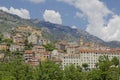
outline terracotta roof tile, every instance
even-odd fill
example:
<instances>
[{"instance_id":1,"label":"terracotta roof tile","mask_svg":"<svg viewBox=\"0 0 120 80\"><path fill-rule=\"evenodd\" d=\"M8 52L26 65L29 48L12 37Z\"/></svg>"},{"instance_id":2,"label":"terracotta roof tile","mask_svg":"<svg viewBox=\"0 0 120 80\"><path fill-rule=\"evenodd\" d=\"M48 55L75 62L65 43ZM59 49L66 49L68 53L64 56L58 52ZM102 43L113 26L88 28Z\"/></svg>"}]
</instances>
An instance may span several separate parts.
<instances>
[{"instance_id":1,"label":"terracotta roof tile","mask_svg":"<svg viewBox=\"0 0 120 80\"><path fill-rule=\"evenodd\" d=\"M120 50L113 49L107 50L108 49L104 50L96 50L84 49L79 49L79 52L83 53L86 52L95 52L93 53L98 52L103 53L116 52L120 52Z\"/></svg>"},{"instance_id":2,"label":"terracotta roof tile","mask_svg":"<svg viewBox=\"0 0 120 80\"><path fill-rule=\"evenodd\" d=\"M32 54L34 52L31 50L25 50L25 54Z\"/></svg>"}]
</instances>

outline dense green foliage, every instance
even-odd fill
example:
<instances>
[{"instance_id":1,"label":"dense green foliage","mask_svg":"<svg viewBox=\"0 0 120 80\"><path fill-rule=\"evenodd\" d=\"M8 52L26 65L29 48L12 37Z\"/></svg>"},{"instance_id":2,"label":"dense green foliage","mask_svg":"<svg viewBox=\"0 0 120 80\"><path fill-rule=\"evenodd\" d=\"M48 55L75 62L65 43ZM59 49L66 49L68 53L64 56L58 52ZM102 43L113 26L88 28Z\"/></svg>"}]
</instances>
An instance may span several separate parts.
<instances>
[{"instance_id":1,"label":"dense green foliage","mask_svg":"<svg viewBox=\"0 0 120 80\"><path fill-rule=\"evenodd\" d=\"M0 31L0 42L1 44L3 37L3 35Z\"/></svg>"},{"instance_id":2,"label":"dense green foliage","mask_svg":"<svg viewBox=\"0 0 120 80\"><path fill-rule=\"evenodd\" d=\"M87 63L83 63L82 66L84 69L85 70L87 71L88 67L88 64Z\"/></svg>"},{"instance_id":3,"label":"dense green foliage","mask_svg":"<svg viewBox=\"0 0 120 80\"><path fill-rule=\"evenodd\" d=\"M47 51L53 51L55 48L55 46L51 44L46 44L48 45L43 45Z\"/></svg>"},{"instance_id":4,"label":"dense green foliage","mask_svg":"<svg viewBox=\"0 0 120 80\"><path fill-rule=\"evenodd\" d=\"M3 35L0 31L0 43L5 43L9 45L14 42L11 40L13 39L6 38L5 39Z\"/></svg>"},{"instance_id":5,"label":"dense green foliage","mask_svg":"<svg viewBox=\"0 0 120 80\"><path fill-rule=\"evenodd\" d=\"M84 71L83 69L88 67L88 64L83 64L83 68L79 66L76 67L72 64L68 66L67 66L63 69L62 69L60 64L56 64L56 63L50 60L48 60L44 62L39 62L41 63L37 66L32 66L24 63L24 61L19 53L19 55L10 54L9 52L9 55L7 53L7 57L6 57L8 60L8 56L9 56L9 60L6 61L8 62L2 61L0 63L0 80L119 80L120 72L120 67L118 63L117 64L115 63L119 60L115 57L111 60L106 56L101 56L99 59L97 68L90 70ZM12 56L13 55L15 56ZM10 58L11 57L13 58Z\"/></svg>"},{"instance_id":6,"label":"dense green foliage","mask_svg":"<svg viewBox=\"0 0 120 80\"><path fill-rule=\"evenodd\" d=\"M28 43L28 40L26 38L24 43L25 45L25 50L31 50L33 46L33 44L32 43Z\"/></svg>"}]
</instances>

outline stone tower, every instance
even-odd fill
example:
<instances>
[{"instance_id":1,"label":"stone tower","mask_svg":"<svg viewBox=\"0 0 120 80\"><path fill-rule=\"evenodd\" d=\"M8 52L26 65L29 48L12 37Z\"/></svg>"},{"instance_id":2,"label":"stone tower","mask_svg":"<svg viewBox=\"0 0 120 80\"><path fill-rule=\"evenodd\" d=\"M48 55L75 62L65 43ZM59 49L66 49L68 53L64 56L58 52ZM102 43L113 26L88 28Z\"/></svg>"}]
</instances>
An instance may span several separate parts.
<instances>
[{"instance_id":1,"label":"stone tower","mask_svg":"<svg viewBox=\"0 0 120 80\"><path fill-rule=\"evenodd\" d=\"M84 39L82 35L80 38L80 40L79 45L82 46L84 45Z\"/></svg>"}]
</instances>

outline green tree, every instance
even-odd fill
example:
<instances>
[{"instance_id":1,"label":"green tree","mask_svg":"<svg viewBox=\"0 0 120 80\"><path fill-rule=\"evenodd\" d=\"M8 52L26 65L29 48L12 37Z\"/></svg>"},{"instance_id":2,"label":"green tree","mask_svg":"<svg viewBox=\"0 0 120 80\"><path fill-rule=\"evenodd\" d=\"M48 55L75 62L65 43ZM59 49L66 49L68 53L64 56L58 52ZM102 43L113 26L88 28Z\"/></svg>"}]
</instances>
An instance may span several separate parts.
<instances>
[{"instance_id":1,"label":"green tree","mask_svg":"<svg viewBox=\"0 0 120 80\"><path fill-rule=\"evenodd\" d=\"M107 74L106 80L119 80L119 73L118 68L114 67L112 67L106 72Z\"/></svg>"},{"instance_id":2,"label":"green tree","mask_svg":"<svg viewBox=\"0 0 120 80\"><path fill-rule=\"evenodd\" d=\"M62 80L82 80L81 71L82 70L78 70L81 68L75 67L72 63L70 66L66 66L64 70L64 79Z\"/></svg>"},{"instance_id":3,"label":"green tree","mask_svg":"<svg viewBox=\"0 0 120 80\"><path fill-rule=\"evenodd\" d=\"M107 75L108 77L107 72L110 68L111 64L111 62L108 57L109 56L100 56L99 59L99 63L98 61L99 65L99 69L101 70L101 79L103 80L107 80Z\"/></svg>"},{"instance_id":4,"label":"green tree","mask_svg":"<svg viewBox=\"0 0 120 80\"><path fill-rule=\"evenodd\" d=\"M88 78L90 80L120 80L118 79L119 77L119 70L117 69L120 69L116 67L112 67L113 61L111 61L115 59L109 60L108 56L100 56L97 64L98 67L95 69L94 69L89 72L87 73L89 73ZM116 59L115 60L116 62ZM111 73L112 73L112 74L111 75Z\"/></svg>"},{"instance_id":5,"label":"green tree","mask_svg":"<svg viewBox=\"0 0 120 80\"><path fill-rule=\"evenodd\" d=\"M57 64L54 62L50 60L47 60L47 61L40 63L40 64L37 71L38 71L38 75L36 80L63 80L63 74L62 76L63 72L62 69L61 69L59 64Z\"/></svg>"},{"instance_id":6,"label":"green tree","mask_svg":"<svg viewBox=\"0 0 120 80\"><path fill-rule=\"evenodd\" d=\"M118 66L119 64L119 59L117 57L113 57L111 61L112 61L113 65Z\"/></svg>"},{"instance_id":7,"label":"green tree","mask_svg":"<svg viewBox=\"0 0 120 80\"><path fill-rule=\"evenodd\" d=\"M48 45L43 45L47 51L53 51L55 48L55 46L51 44L46 44Z\"/></svg>"},{"instance_id":8,"label":"green tree","mask_svg":"<svg viewBox=\"0 0 120 80\"><path fill-rule=\"evenodd\" d=\"M90 71L87 78L89 79L87 80L102 80L101 75L102 71L101 70L93 69L94 70Z\"/></svg>"},{"instance_id":9,"label":"green tree","mask_svg":"<svg viewBox=\"0 0 120 80\"><path fill-rule=\"evenodd\" d=\"M1 62L6 63L9 61L10 61L10 59L12 56L12 54L9 50L8 48L6 51L2 51L4 54L4 56L2 60L1 61Z\"/></svg>"},{"instance_id":10,"label":"green tree","mask_svg":"<svg viewBox=\"0 0 120 80\"><path fill-rule=\"evenodd\" d=\"M76 67L79 72L82 72L82 70L81 66L78 66Z\"/></svg>"},{"instance_id":11,"label":"green tree","mask_svg":"<svg viewBox=\"0 0 120 80\"><path fill-rule=\"evenodd\" d=\"M6 63L1 63L0 66L0 80L32 80L33 78L33 69L30 65L24 64L23 60L19 57L17 57L13 59Z\"/></svg>"},{"instance_id":12,"label":"green tree","mask_svg":"<svg viewBox=\"0 0 120 80\"><path fill-rule=\"evenodd\" d=\"M25 45L25 50L31 50L33 46L33 44L32 43L28 43L26 40Z\"/></svg>"},{"instance_id":13,"label":"green tree","mask_svg":"<svg viewBox=\"0 0 120 80\"><path fill-rule=\"evenodd\" d=\"M0 31L0 43L1 43L3 39L3 35Z\"/></svg>"},{"instance_id":14,"label":"green tree","mask_svg":"<svg viewBox=\"0 0 120 80\"><path fill-rule=\"evenodd\" d=\"M12 39L7 38L2 41L8 44L12 44L13 43Z\"/></svg>"},{"instance_id":15,"label":"green tree","mask_svg":"<svg viewBox=\"0 0 120 80\"><path fill-rule=\"evenodd\" d=\"M103 71L107 71L110 67L112 64L113 63L109 60L108 56L100 56L98 61L98 65L99 69Z\"/></svg>"},{"instance_id":16,"label":"green tree","mask_svg":"<svg viewBox=\"0 0 120 80\"><path fill-rule=\"evenodd\" d=\"M83 63L82 66L84 69L85 70L87 71L88 69L88 64L87 63Z\"/></svg>"}]
</instances>

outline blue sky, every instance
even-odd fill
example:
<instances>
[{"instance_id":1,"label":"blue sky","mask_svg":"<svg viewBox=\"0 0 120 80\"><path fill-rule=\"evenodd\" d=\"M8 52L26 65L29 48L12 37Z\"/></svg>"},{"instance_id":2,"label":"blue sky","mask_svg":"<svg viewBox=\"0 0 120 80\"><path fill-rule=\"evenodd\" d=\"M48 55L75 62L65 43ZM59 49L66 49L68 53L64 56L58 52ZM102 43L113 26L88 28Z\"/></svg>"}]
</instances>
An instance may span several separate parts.
<instances>
[{"instance_id":1,"label":"blue sky","mask_svg":"<svg viewBox=\"0 0 120 80\"><path fill-rule=\"evenodd\" d=\"M77 9L73 7L72 6L62 2L59 2L55 0L46 0L46 2L41 3L39 3L35 4L37 3L32 3L27 0L0 0L0 5L1 7L6 6L4 7L10 8L11 6L18 9L23 8L29 10L30 14L30 17L34 19L34 18L38 18L44 20L43 17L44 12L46 9L49 10L54 10L59 12L62 16L61 15L62 20L62 24L65 25L72 26L74 25L79 27L83 29L85 29L86 25L85 27L86 22L84 22L80 19L76 17L75 16L75 15L77 11Z\"/></svg>"},{"instance_id":2,"label":"blue sky","mask_svg":"<svg viewBox=\"0 0 120 80\"><path fill-rule=\"evenodd\" d=\"M34 19L36 18L54 23L66 25L75 28L79 28L83 29L96 36L106 41L111 41L115 40L120 41L120 36L119 38L120 32L120 31L118 31L120 28L120 11L119 7L120 3L120 0L0 0L0 9L1 9L7 12L18 15L19 16L26 19Z\"/></svg>"}]
</instances>

